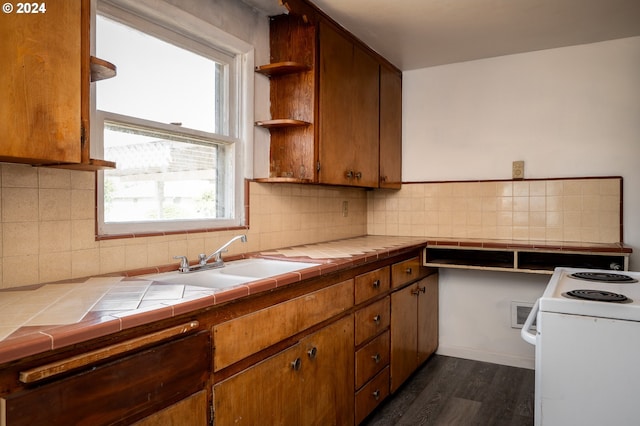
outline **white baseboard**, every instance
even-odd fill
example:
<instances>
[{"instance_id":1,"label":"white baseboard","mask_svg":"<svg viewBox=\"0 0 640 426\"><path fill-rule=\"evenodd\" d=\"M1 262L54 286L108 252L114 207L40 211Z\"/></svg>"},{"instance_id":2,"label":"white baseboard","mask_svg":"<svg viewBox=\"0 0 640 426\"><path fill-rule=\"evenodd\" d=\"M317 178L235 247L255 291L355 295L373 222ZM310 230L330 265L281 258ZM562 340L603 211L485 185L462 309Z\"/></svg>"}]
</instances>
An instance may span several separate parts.
<instances>
[{"instance_id":1,"label":"white baseboard","mask_svg":"<svg viewBox=\"0 0 640 426\"><path fill-rule=\"evenodd\" d=\"M482 351L476 349L461 347L440 345L436 353L440 355L449 356L467 359L504 365L522 368L534 369L535 362L535 358L522 357L497 353Z\"/></svg>"}]
</instances>

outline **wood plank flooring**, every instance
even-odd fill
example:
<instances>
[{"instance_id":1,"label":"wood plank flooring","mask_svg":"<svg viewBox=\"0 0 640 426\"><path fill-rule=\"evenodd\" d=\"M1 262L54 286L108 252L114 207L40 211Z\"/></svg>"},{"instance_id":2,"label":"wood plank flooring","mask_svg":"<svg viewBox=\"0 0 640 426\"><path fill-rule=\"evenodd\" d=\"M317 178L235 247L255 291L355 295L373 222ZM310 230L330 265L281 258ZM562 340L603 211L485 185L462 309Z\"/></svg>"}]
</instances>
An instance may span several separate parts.
<instances>
[{"instance_id":1,"label":"wood plank flooring","mask_svg":"<svg viewBox=\"0 0 640 426\"><path fill-rule=\"evenodd\" d=\"M386 401L368 418L361 424L368 426L407 425L416 426L420 425L483 426L533 426L534 394L534 370L525 369L438 355L434 355L393 395Z\"/></svg>"}]
</instances>

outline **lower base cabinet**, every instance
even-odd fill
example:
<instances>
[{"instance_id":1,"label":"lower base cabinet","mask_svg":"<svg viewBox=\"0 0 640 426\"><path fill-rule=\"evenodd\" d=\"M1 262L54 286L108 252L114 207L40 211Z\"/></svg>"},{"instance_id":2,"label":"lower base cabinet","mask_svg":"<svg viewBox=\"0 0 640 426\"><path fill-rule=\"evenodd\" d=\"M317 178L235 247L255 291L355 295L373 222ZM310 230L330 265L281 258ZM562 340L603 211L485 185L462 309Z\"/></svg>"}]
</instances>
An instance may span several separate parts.
<instances>
[{"instance_id":1,"label":"lower base cabinet","mask_svg":"<svg viewBox=\"0 0 640 426\"><path fill-rule=\"evenodd\" d=\"M438 274L435 273L396 291L391 294L391 356L390 360L391 370L391 393L395 392L406 379L432 354L436 351L438 344Z\"/></svg>"},{"instance_id":2,"label":"lower base cabinet","mask_svg":"<svg viewBox=\"0 0 640 426\"><path fill-rule=\"evenodd\" d=\"M356 424L360 424L389 394L389 377L390 379L389 367L387 366L370 381L360 389L357 392L355 398L355 408Z\"/></svg>"},{"instance_id":3,"label":"lower base cabinet","mask_svg":"<svg viewBox=\"0 0 640 426\"><path fill-rule=\"evenodd\" d=\"M354 423L354 381L352 371L354 363L354 335L353 316L350 315L302 339L293 346L219 383L214 386L214 422L216 426L269 424L274 425L349 425Z\"/></svg>"},{"instance_id":4,"label":"lower base cabinet","mask_svg":"<svg viewBox=\"0 0 640 426\"><path fill-rule=\"evenodd\" d=\"M84 370L70 376L22 390L0 398L0 424L9 426L58 425L64 426L73 425L99 425L130 424L146 415L153 422L153 416L168 407L173 407L173 414L168 414L171 418L175 417L178 424L196 425L200 423L184 423L176 412L181 410L180 401L188 400L191 395L205 393L206 383L211 373L210 336L209 331L202 331L196 334L170 341L100 365L87 365ZM206 398L191 400L189 418L207 419L208 407ZM162 424L173 424L168 422L156 423L145 423L145 425Z\"/></svg>"},{"instance_id":5,"label":"lower base cabinet","mask_svg":"<svg viewBox=\"0 0 640 426\"><path fill-rule=\"evenodd\" d=\"M202 390L164 409L133 424L133 426L208 426L207 409L207 394L205 390Z\"/></svg>"}]
</instances>

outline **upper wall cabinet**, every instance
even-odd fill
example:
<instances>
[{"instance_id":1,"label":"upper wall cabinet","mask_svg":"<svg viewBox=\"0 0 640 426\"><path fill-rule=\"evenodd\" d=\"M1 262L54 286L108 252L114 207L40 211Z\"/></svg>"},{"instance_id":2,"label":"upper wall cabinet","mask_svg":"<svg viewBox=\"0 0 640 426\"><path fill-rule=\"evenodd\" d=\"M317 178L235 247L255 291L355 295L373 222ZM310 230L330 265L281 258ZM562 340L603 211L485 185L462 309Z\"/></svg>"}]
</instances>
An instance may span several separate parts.
<instances>
[{"instance_id":1,"label":"upper wall cabinet","mask_svg":"<svg viewBox=\"0 0 640 426\"><path fill-rule=\"evenodd\" d=\"M400 72L385 65L380 65L380 130L379 139L380 146L379 179L381 188L401 189L402 157L402 76Z\"/></svg>"},{"instance_id":2,"label":"upper wall cabinet","mask_svg":"<svg viewBox=\"0 0 640 426\"><path fill-rule=\"evenodd\" d=\"M373 187L378 187L379 139L379 63L360 47L327 24L321 21L319 37L319 131L318 145L320 166L319 171L319 183Z\"/></svg>"},{"instance_id":3,"label":"upper wall cabinet","mask_svg":"<svg viewBox=\"0 0 640 426\"><path fill-rule=\"evenodd\" d=\"M0 57L3 63L0 79L0 120L3 130L0 142L0 161L28 163L38 165L64 164L74 168L91 170L104 167L114 167L113 163L90 159L88 138L90 106L89 101L89 86L91 81L115 75L115 67L107 62L90 57L90 0L59 0L46 3L14 3L13 12L3 14L0 29Z\"/></svg>"},{"instance_id":4,"label":"upper wall cabinet","mask_svg":"<svg viewBox=\"0 0 640 426\"><path fill-rule=\"evenodd\" d=\"M271 17L270 28L271 63L255 69L270 78L271 96L271 119L255 123L269 129L271 137L270 156L270 176L263 181L313 183L378 188L400 188L401 128L401 73L304 0L289 1L285 2L290 14Z\"/></svg>"}]
</instances>

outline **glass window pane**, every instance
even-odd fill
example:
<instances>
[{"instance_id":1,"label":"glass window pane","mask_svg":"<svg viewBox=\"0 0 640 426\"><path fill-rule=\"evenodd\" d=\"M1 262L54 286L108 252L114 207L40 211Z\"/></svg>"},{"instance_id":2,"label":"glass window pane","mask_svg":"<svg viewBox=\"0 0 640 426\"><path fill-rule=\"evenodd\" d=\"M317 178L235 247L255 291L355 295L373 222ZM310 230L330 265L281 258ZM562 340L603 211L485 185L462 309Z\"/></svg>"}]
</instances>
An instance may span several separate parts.
<instances>
[{"instance_id":1,"label":"glass window pane","mask_svg":"<svg viewBox=\"0 0 640 426\"><path fill-rule=\"evenodd\" d=\"M96 16L97 25L96 48L97 56L117 64L117 78L101 81L97 91L96 104L97 109L137 117L162 123L178 123L185 127L214 133L225 134L224 91L225 66L211 59L174 45L102 16Z\"/></svg>"},{"instance_id":2,"label":"glass window pane","mask_svg":"<svg viewBox=\"0 0 640 426\"><path fill-rule=\"evenodd\" d=\"M226 219L232 217L233 210L224 198L230 195L224 191L234 191L224 170L232 157L232 147L224 144L207 144L187 136L162 133L153 130L133 128L115 123L105 122L105 159L117 162L117 169L104 171L104 223L207 219Z\"/></svg>"}]
</instances>

